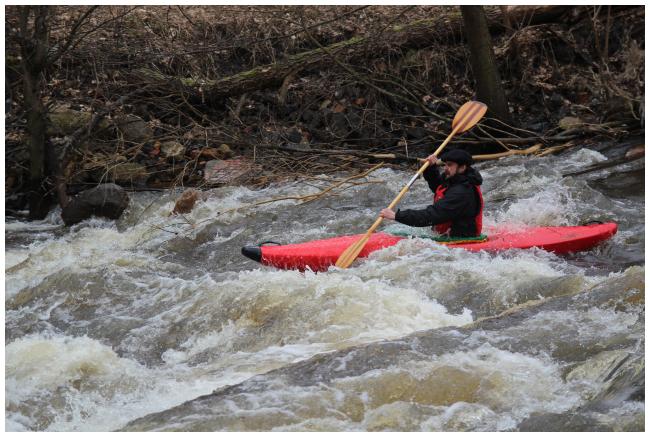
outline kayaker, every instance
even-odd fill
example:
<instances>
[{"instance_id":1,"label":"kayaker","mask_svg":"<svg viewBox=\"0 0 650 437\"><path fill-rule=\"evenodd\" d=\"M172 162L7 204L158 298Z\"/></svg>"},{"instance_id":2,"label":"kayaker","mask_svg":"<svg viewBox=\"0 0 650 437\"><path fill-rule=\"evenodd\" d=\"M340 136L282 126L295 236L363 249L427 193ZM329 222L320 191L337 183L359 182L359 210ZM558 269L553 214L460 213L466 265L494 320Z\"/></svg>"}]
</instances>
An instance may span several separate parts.
<instances>
[{"instance_id":1,"label":"kayaker","mask_svg":"<svg viewBox=\"0 0 650 437\"><path fill-rule=\"evenodd\" d=\"M388 208L383 209L380 214L385 219L395 220L406 225L417 227L432 226L439 234L451 237L475 237L481 235L482 223L483 201L480 186L482 182L482 177L478 171L472 167L473 159L468 152L458 149L453 149L443 154L440 160L444 162L444 177L440 173L436 165L439 160L433 154L426 158L432 163L425 171L423 175L434 195L434 203L426 208L417 210L411 209L394 211Z\"/></svg>"}]
</instances>

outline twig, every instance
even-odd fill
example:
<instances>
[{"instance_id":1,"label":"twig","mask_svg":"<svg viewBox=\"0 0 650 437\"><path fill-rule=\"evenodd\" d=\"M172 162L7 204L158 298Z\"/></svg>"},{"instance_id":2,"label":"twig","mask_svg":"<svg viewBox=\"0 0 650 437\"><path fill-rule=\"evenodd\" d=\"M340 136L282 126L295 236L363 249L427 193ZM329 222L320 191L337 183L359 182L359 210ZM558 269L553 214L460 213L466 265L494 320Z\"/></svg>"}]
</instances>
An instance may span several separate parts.
<instances>
[{"instance_id":1,"label":"twig","mask_svg":"<svg viewBox=\"0 0 650 437\"><path fill-rule=\"evenodd\" d=\"M512 150L508 147L501 141L495 138L484 129L481 125L477 125L477 127L480 131L484 133L494 141L496 142L508 151Z\"/></svg>"},{"instance_id":2,"label":"twig","mask_svg":"<svg viewBox=\"0 0 650 437\"><path fill-rule=\"evenodd\" d=\"M506 152L491 154L473 155L472 158L476 161L492 160L497 159L504 157L516 155L528 155L533 154L539 151L542 145L541 144L537 144L529 148L523 150L511 149Z\"/></svg>"}]
</instances>

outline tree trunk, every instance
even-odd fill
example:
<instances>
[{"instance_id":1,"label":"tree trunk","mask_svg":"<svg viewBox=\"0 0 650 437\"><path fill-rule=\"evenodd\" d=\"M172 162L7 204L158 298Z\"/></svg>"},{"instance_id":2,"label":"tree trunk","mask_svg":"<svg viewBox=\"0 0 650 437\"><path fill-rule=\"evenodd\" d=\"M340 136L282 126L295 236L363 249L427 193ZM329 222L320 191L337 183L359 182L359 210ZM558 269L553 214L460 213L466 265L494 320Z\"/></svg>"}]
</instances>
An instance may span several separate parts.
<instances>
[{"instance_id":1,"label":"tree trunk","mask_svg":"<svg viewBox=\"0 0 650 437\"><path fill-rule=\"evenodd\" d=\"M198 90L194 93L202 100L217 101L227 97L238 96L246 92L281 86L286 77L292 74L298 76L301 71L323 65L332 64L331 53L341 61L346 62L370 52L376 58L399 49L403 50L430 47L433 41L462 38L463 19L459 16L447 14L440 17L392 27L387 29L380 35L369 37L357 37L328 46L289 56L284 61L257 67L234 75L212 80L168 77L156 71L145 69L138 70L139 78L146 77L149 81L158 83L165 88L170 84L176 83L188 88ZM533 24L552 21L573 8L565 6L543 6L537 7L516 8L510 11L510 17L513 22L519 22L526 16L526 23ZM489 27L496 32L503 31L503 18L500 10L496 9L486 12Z\"/></svg>"},{"instance_id":2,"label":"tree trunk","mask_svg":"<svg viewBox=\"0 0 650 437\"><path fill-rule=\"evenodd\" d=\"M499 5L503 18L503 25L506 30L506 32L510 32L514 29L512 29L512 24L509 13L508 8L509 7L505 5L501 5L500 7Z\"/></svg>"},{"instance_id":3,"label":"tree trunk","mask_svg":"<svg viewBox=\"0 0 650 437\"><path fill-rule=\"evenodd\" d=\"M45 165L46 129L46 110L41 98L43 75L47 60L47 49L48 31L47 24L48 6L40 6L32 7L26 6L21 11L21 52L22 58L24 99L27 113L27 130L29 138L30 171L29 194L29 219L42 219L46 216L50 206L46 193L46 169ZM29 31L29 19L33 12L33 32Z\"/></svg>"},{"instance_id":4,"label":"tree trunk","mask_svg":"<svg viewBox=\"0 0 650 437\"><path fill-rule=\"evenodd\" d=\"M460 6L464 22L466 36L470 50L472 69L476 83L477 99L487 105L492 116L506 122L510 121L508 107L494 55L491 38L485 13L482 6Z\"/></svg>"},{"instance_id":5,"label":"tree trunk","mask_svg":"<svg viewBox=\"0 0 650 437\"><path fill-rule=\"evenodd\" d=\"M46 216L49 209L49 202L45 200L46 195L45 178L45 146L46 138L45 109L36 90L38 87L37 83L39 79L25 75L24 80L24 96L26 105L28 109L27 118L27 131L29 135L30 174L29 191L29 219L42 219Z\"/></svg>"},{"instance_id":6,"label":"tree trunk","mask_svg":"<svg viewBox=\"0 0 650 437\"><path fill-rule=\"evenodd\" d=\"M29 206L29 218L34 219L42 219L47 215L53 197L50 193L52 184L62 208L68 205L66 169L69 159L67 152L81 136L82 130L75 133L66 145L61 156L58 155L54 145L48 144L47 129L47 110L43 102L41 94L44 87L44 75L49 65L72 46L81 26L98 7L94 6L89 8L75 20L66 43L53 54L49 53L49 29L48 22L51 9L49 6L19 6L19 18L20 26L19 37L22 61L24 98L27 120L26 128L29 140L30 174L28 202ZM93 126L97 124L97 116L93 121ZM48 176L52 177L52 182L48 181Z\"/></svg>"}]
</instances>

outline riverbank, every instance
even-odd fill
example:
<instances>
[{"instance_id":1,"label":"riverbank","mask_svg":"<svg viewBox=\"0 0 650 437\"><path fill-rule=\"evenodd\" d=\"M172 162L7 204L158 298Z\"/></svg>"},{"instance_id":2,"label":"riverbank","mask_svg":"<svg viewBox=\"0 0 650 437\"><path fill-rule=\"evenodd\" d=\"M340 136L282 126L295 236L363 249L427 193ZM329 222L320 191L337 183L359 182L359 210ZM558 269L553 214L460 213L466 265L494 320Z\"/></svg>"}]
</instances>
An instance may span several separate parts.
<instances>
[{"instance_id":1,"label":"riverbank","mask_svg":"<svg viewBox=\"0 0 650 437\"><path fill-rule=\"evenodd\" d=\"M49 109L48 143L55 149L94 122L94 133L76 146L75 152L63 172L69 196L103 182L114 182L130 190L152 190L191 186L206 189L227 184L263 187L280 181L301 180L342 171L359 174L381 162L394 169L417 165L415 158L425 156L449 134L449 121L458 106L474 97L473 79L467 61L468 51L458 21L458 11L452 7L426 6L394 7L194 7L111 7L98 10L98 19L109 20L49 70L43 98ZM577 7L546 18L534 26L504 26L502 10L487 7L495 51L514 122L513 127L487 120L476 130L452 141L451 147L464 147L474 155L524 150L536 145L539 155L643 134L643 7L600 9ZM230 77L287 60L304 53L359 38L378 38L388 31L402 32L413 47L391 40L395 46L384 55L357 47L358 55L286 75L282 83L213 100L202 97L205 86L184 79ZM6 108L5 157L6 214L25 210L27 204L29 157L15 46L9 39L6 54L11 91ZM409 28L409 24L425 22L433 18L450 26L448 31L439 26ZM54 186L52 179L47 200L55 205ZM77 9L70 7L61 16L64 21ZM405 36L424 34L426 43Z\"/></svg>"}]
</instances>

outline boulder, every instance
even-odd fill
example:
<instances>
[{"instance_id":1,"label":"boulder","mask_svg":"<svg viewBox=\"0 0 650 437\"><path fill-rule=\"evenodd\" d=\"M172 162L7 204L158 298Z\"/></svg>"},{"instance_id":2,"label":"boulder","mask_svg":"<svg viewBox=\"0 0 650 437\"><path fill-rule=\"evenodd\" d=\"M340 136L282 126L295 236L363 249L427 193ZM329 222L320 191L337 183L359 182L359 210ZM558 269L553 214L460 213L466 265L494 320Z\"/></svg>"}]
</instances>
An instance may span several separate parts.
<instances>
[{"instance_id":1,"label":"boulder","mask_svg":"<svg viewBox=\"0 0 650 437\"><path fill-rule=\"evenodd\" d=\"M585 124L584 123L580 118L568 116L563 118L559 121L558 125L562 130L566 130L578 127Z\"/></svg>"},{"instance_id":2,"label":"boulder","mask_svg":"<svg viewBox=\"0 0 650 437\"><path fill-rule=\"evenodd\" d=\"M92 114L89 112L75 111L62 108L55 108L49 115L50 124L48 122L47 133L50 136L62 136L69 135L75 132L76 130L89 124L92 118Z\"/></svg>"},{"instance_id":3,"label":"boulder","mask_svg":"<svg viewBox=\"0 0 650 437\"><path fill-rule=\"evenodd\" d=\"M192 211L196 202L200 196L198 191L194 189L189 189L182 193L182 194L176 202L173 210L169 215L186 214Z\"/></svg>"},{"instance_id":4,"label":"boulder","mask_svg":"<svg viewBox=\"0 0 650 437\"><path fill-rule=\"evenodd\" d=\"M233 183L241 178L249 175L253 172L258 170L254 163L250 160L243 157L239 157L228 160L212 160L207 162L204 169L204 179L207 184L214 185L221 185L231 183Z\"/></svg>"},{"instance_id":5,"label":"boulder","mask_svg":"<svg viewBox=\"0 0 650 437\"><path fill-rule=\"evenodd\" d=\"M331 121L329 125L329 129L336 137L343 138L347 137L350 132L350 127L348 121L346 117L343 113L333 113L331 117Z\"/></svg>"},{"instance_id":6,"label":"boulder","mask_svg":"<svg viewBox=\"0 0 650 437\"><path fill-rule=\"evenodd\" d=\"M147 122L146 122L136 115L130 114L115 116L114 121L126 141L137 143L145 142L151 139L154 135L153 131Z\"/></svg>"},{"instance_id":7,"label":"boulder","mask_svg":"<svg viewBox=\"0 0 650 437\"><path fill-rule=\"evenodd\" d=\"M294 129L289 130L286 134L286 138L289 142L296 143L300 143L302 139L302 135L301 132L294 128Z\"/></svg>"},{"instance_id":8,"label":"boulder","mask_svg":"<svg viewBox=\"0 0 650 437\"><path fill-rule=\"evenodd\" d=\"M160 144L160 151L163 156L167 158L179 158L183 156L185 152L185 146L175 141L168 141Z\"/></svg>"},{"instance_id":9,"label":"boulder","mask_svg":"<svg viewBox=\"0 0 650 437\"><path fill-rule=\"evenodd\" d=\"M189 155L194 159L198 158L211 159L223 160L228 159L234 156L233 152L227 144L222 144L217 148L205 148L192 150Z\"/></svg>"},{"instance_id":10,"label":"boulder","mask_svg":"<svg viewBox=\"0 0 650 437\"><path fill-rule=\"evenodd\" d=\"M118 219L129 204L129 197L125 190L115 184L110 183L106 184L102 184L96 187L82 192L70 200L70 202L62 209L62 219L67 226L73 225L93 216L105 217L112 219Z\"/></svg>"},{"instance_id":11,"label":"boulder","mask_svg":"<svg viewBox=\"0 0 650 437\"><path fill-rule=\"evenodd\" d=\"M109 180L119 183L126 184L130 183L133 184L141 183L147 180L148 174L146 167L140 164L132 162L123 162L111 166L109 172Z\"/></svg>"},{"instance_id":12,"label":"boulder","mask_svg":"<svg viewBox=\"0 0 650 437\"><path fill-rule=\"evenodd\" d=\"M59 106L52 109L48 115L49 121L47 128L47 135L53 137L61 137L72 134L78 129L87 127L93 116L92 112L75 110ZM102 118L95 130L95 133L106 130L110 124L106 118Z\"/></svg>"}]
</instances>

